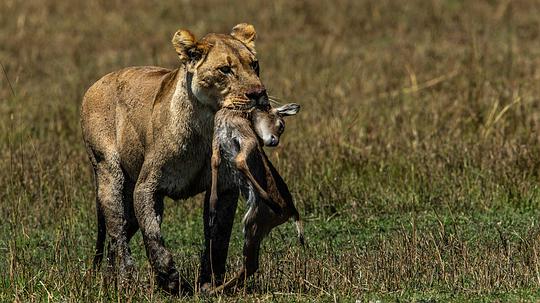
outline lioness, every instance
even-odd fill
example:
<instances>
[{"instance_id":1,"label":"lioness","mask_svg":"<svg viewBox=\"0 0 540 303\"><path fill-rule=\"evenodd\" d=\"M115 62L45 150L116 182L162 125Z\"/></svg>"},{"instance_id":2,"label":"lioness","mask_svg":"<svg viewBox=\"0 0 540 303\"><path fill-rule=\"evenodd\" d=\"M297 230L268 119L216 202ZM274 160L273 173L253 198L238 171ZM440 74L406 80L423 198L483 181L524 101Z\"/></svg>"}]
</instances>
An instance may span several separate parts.
<instances>
[{"instance_id":1,"label":"lioness","mask_svg":"<svg viewBox=\"0 0 540 303\"><path fill-rule=\"evenodd\" d=\"M219 285L223 279L230 236L239 193L237 186L225 179L220 180L217 220L209 227L210 165L214 113L226 104L269 104L266 90L259 77L259 68L254 44L256 33L252 24L237 24L230 34L208 34L198 41L188 30L179 30L173 35L172 43L180 59L180 66L173 70L157 67L133 67L110 73L99 80L89 88L84 97L81 109L81 123L84 141L94 170L97 201L98 234L94 264L98 266L102 259L106 232L110 238L108 257L110 265L117 264L121 279L128 277L134 265L128 243L138 228L142 232L147 255L154 270L159 286L169 292L176 293L179 289L179 276L171 254L165 247L161 232L163 216L163 198L184 199L205 191L204 218L205 249L201 258L199 281L203 288L208 287L213 277Z\"/></svg>"}]
</instances>

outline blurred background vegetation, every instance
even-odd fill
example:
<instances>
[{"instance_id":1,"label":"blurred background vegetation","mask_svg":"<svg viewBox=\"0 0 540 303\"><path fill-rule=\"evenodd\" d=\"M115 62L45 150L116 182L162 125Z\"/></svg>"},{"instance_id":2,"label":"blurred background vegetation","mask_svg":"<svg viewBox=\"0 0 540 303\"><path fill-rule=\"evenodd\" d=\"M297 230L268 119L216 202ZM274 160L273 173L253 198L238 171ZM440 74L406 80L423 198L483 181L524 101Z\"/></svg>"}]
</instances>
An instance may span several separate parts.
<instances>
[{"instance_id":1,"label":"blurred background vegetation","mask_svg":"<svg viewBox=\"0 0 540 303\"><path fill-rule=\"evenodd\" d=\"M299 116L289 119L283 141L278 148L268 150L272 160L287 181L306 220L309 249L297 248L290 223L276 229L265 243L261 259L262 269L242 291L219 298L224 300L323 301L361 300L448 301L525 301L538 299L540 282L538 222L540 201L539 182L540 64L540 3L534 0L466 1L453 0L407 1L376 0L296 1L116 1L4 0L0 2L0 284L0 301L167 301L172 299L155 290L139 234L131 243L140 273L129 292L119 294L101 273L91 273L90 268L96 230L93 182L79 127L79 106L85 90L104 74L131 65L158 65L175 69L179 63L169 40L178 28L189 29L199 37L209 32L228 33L237 22L253 23L258 33L257 47L262 78L272 96L303 105ZM202 245L201 196L190 200L166 203L164 236L184 277L195 282ZM230 250L230 273L240 265L241 229L237 221ZM204 300L198 293L184 300Z\"/></svg>"}]
</instances>

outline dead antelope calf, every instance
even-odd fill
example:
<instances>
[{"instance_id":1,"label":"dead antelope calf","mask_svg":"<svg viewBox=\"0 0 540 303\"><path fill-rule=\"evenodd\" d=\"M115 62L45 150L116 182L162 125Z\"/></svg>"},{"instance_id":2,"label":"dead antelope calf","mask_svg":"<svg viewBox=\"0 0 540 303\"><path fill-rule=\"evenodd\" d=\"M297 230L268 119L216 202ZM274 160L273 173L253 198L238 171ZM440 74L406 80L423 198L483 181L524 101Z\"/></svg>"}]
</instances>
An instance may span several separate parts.
<instances>
[{"instance_id":1,"label":"dead antelope calf","mask_svg":"<svg viewBox=\"0 0 540 303\"><path fill-rule=\"evenodd\" d=\"M273 228L285 222L292 217L295 221L300 241L303 245L303 230L299 215L287 186L264 152L262 145L271 146L276 146L285 126L283 117L297 114L299 108L297 104L292 103L276 108L254 108L247 110L228 108L222 108L215 114L214 133L211 164L212 168L212 183L210 199L210 226L217 219L215 212L217 206L218 178L233 178L238 185L248 204L249 208L243 219L244 229L244 245L243 249L244 263L242 268L232 279L212 291L216 292L229 288L241 283L258 269L259 253L261 241Z\"/></svg>"}]
</instances>

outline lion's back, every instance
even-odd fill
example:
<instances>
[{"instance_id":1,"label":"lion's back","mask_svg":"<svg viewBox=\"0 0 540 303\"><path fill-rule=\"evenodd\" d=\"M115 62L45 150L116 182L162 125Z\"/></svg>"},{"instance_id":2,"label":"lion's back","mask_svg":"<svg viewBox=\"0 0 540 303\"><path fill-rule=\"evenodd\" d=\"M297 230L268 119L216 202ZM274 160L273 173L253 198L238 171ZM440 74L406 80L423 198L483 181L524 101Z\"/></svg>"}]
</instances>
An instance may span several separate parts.
<instances>
[{"instance_id":1,"label":"lion's back","mask_svg":"<svg viewBox=\"0 0 540 303\"><path fill-rule=\"evenodd\" d=\"M157 95L163 88L164 79L170 78L174 71L166 68L147 66L141 67L129 67L107 74L93 84L84 95L81 107L81 125L84 139L88 148L94 153L105 155L127 153L138 158L142 149L144 137L151 119L153 106ZM130 151L123 151L123 147L129 147Z\"/></svg>"}]
</instances>

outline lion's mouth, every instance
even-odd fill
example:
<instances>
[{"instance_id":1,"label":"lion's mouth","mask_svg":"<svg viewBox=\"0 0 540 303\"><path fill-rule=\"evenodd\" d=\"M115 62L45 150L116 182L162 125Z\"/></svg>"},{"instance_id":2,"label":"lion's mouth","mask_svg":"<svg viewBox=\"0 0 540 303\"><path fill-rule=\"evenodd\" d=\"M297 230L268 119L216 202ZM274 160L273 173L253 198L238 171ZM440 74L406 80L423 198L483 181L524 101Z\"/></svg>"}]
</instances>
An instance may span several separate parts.
<instances>
[{"instance_id":1,"label":"lion's mouth","mask_svg":"<svg viewBox=\"0 0 540 303\"><path fill-rule=\"evenodd\" d=\"M233 98L229 98L224 101L222 107L238 109L248 109L253 107L256 106L256 102L253 100L236 96Z\"/></svg>"}]
</instances>

